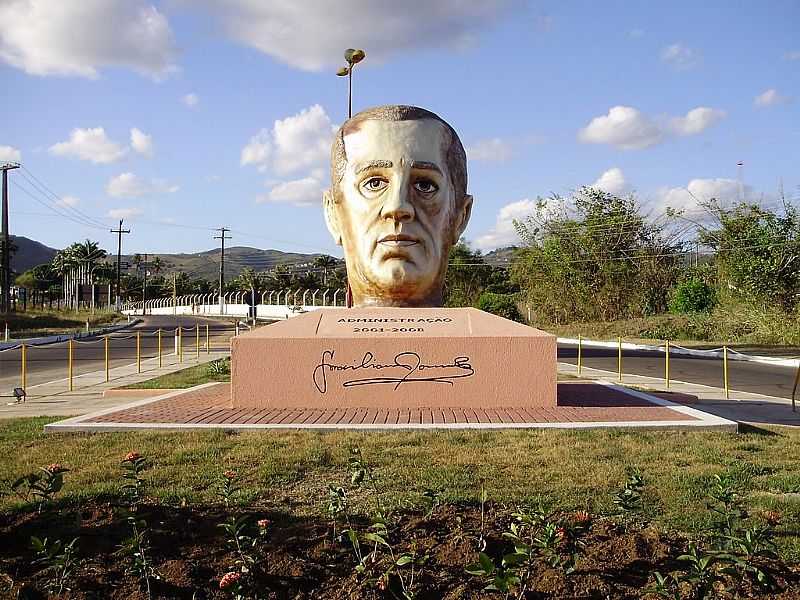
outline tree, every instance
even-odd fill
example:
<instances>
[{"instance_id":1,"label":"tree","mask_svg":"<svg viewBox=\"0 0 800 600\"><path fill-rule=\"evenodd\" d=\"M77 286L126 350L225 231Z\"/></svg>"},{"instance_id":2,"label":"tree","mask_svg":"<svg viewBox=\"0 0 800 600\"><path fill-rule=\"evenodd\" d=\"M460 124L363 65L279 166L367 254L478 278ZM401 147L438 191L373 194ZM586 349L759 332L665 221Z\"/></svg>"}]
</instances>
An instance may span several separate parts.
<instances>
[{"instance_id":1,"label":"tree","mask_svg":"<svg viewBox=\"0 0 800 600\"><path fill-rule=\"evenodd\" d=\"M731 208L724 208L717 200L700 203L714 219L715 224L701 233L700 242L715 249L717 269L723 288L744 301L778 305L787 312L800 304L800 216L796 207L784 202L782 214L765 209L755 204L740 203Z\"/></svg>"},{"instance_id":2,"label":"tree","mask_svg":"<svg viewBox=\"0 0 800 600\"><path fill-rule=\"evenodd\" d=\"M322 283L323 287L327 287L328 281L328 270L335 268L339 261L335 258L331 256L327 255L323 255L316 258L314 262L316 266L323 269L323 278Z\"/></svg>"},{"instance_id":3,"label":"tree","mask_svg":"<svg viewBox=\"0 0 800 600\"><path fill-rule=\"evenodd\" d=\"M248 267L242 270L242 271L237 279L237 286L243 291L249 291L251 295L251 304L254 305L258 304L255 293L262 290L264 283L264 278L261 274L256 273L254 269Z\"/></svg>"},{"instance_id":4,"label":"tree","mask_svg":"<svg viewBox=\"0 0 800 600\"><path fill-rule=\"evenodd\" d=\"M681 270L680 254L684 245L667 234L665 227L647 222L634 196L623 198L592 188L582 188L567 200L555 195L548 201L539 199L535 213L515 225L525 245L516 256L511 271L512 281L518 285L542 322L565 322L587 320L615 320L665 312L670 292Z\"/></svg>"},{"instance_id":5,"label":"tree","mask_svg":"<svg viewBox=\"0 0 800 600\"><path fill-rule=\"evenodd\" d=\"M450 249L444 288L444 302L445 306L459 307L464 306L475 306L481 293L491 281L493 268L485 263L480 251L473 251L466 242L460 241Z\"/></svg>"}]
</instances>

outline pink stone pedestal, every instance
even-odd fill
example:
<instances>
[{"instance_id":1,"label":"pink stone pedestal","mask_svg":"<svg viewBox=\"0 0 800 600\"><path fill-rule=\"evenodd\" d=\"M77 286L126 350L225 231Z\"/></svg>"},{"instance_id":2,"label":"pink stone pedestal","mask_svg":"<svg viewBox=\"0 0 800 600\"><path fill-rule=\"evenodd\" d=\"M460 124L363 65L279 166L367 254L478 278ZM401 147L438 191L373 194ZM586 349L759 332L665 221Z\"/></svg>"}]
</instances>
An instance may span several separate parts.
<instances>
[{"instance_id":1,"label":"pink stone pedestal","mask_svg":"<svg viewBox=\"0 0 800 600\"><path fill-rule=\"evenodd\" d=\"M481 408L494 407L556 407L556 336L471 308L449 309L372 308L368 309L331 308L314 311L257 329L232 339L232 402L234 408L398 408L443 407Z\"/></svg>"}]
</instances>

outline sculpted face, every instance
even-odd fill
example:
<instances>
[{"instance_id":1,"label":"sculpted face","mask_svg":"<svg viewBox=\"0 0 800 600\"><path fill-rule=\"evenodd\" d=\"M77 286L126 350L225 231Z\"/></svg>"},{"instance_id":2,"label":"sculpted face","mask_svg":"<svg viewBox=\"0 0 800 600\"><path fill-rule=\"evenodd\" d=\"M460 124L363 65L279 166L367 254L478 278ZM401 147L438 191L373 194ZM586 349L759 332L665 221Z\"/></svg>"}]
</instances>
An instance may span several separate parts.
<instances>
[{"instance_id":1,"label":"sculpted face","mask_svg":"<svg viewBox=\"0 0 800 600\"><path fill-rule=\"evenodd\" d=\"M458 240L466 225L472 198L458 199L448 169L446 156L450 135L441 122L432 119L401 121L366 120L343 137L347 163L341 180L325 198L326 220L335 240L343 246L355 306L441 306L442 288L450 247Z\"/></svg>"}]
</instances>

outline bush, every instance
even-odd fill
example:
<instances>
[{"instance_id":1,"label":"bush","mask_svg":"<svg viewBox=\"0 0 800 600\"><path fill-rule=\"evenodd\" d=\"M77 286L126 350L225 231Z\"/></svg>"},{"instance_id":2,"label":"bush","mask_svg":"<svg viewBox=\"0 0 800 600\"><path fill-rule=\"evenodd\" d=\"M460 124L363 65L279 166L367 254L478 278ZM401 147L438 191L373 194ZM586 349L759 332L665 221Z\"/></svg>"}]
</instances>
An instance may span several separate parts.
<instances>
[{"instance_id":1,"label":"bush","mask_svg":"<svg viewBox=\"0 0 800 600\"><path fill-rule=\"evenodd\" d=\"M508 294L500 294L488 292L483 292L478 299L478 308L485 311L510 320L521 321L521 316L517 308L514 295Z\"/></svg>"},{"instance_id":2,"label":"bush","mask_svg":"<svg viewBox=\"0 0 800 600\"><path fill-rule=\"evenodd\" d=\"M717 297L716 290L702 279L692 277L681 282L674 289L670 306L670 311L674 313L683 314L698 312L707 312L716 306L717 302Z\"/></svg>"}]
</instances>

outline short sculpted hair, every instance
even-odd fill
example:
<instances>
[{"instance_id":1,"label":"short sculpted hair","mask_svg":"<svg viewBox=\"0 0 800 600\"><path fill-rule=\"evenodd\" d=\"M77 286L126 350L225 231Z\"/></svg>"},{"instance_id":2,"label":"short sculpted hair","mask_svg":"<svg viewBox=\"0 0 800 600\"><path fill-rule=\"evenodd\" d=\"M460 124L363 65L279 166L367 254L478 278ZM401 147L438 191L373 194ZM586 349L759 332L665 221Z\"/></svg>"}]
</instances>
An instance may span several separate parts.
<instances>
[{"instance_id":1,"label":"short sculpted hair","mask_svg":"<svg viewBox=\"0 0 800 600\"><path fill-rule=\"evenodd\" d=\"M346 169L347 158L344 141L344 137L349 134L358 131L363 121L372 120L394 122L430 119L442 124L446 132L444 154L451 183L455 191L456 210L462 208L467 194L467 181L466 154L458 135L450 125L435 113L419 107L404 105L384 105L362 111L346 121L337 131L332 148L331 157L331 177L334 194L338 192L340 184Z\"/></svg>"}]
</instances>

